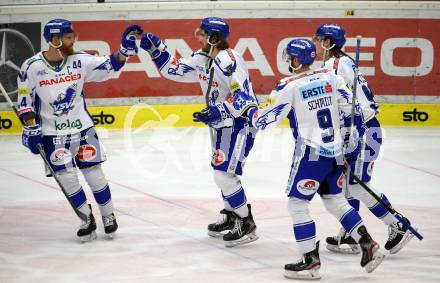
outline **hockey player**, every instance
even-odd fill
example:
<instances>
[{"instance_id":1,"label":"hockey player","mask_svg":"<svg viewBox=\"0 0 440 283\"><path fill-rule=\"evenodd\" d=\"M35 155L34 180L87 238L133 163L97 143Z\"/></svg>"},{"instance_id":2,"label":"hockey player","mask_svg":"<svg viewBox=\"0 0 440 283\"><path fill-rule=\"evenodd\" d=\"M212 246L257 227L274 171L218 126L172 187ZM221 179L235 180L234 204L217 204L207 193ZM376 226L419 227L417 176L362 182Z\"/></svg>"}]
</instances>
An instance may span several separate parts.
<instances>
[{"instance_id":1,"label":"hockey player","mask_svg":"<svg viewBox=\"0 0 440 283\"><path fill-rule=\"evenodd\" d=\"M229 25L223 18L209 17L202 20L200 26L194 34L202 47L187 58L172 58L171 54L166 50L166 46L159 37L151 33L146 33L142 36L140 47L148 52L163 76L168 79L179 82L199 82L203 93L207 93L211 69L214 73L210 90L207 94L209 106L224 101L227 96L235 92L243 92L250 96L255 98L247 68L243 59L237 52L230 48L227 39L230 33ZM233 246L250 242L257 240L256 228L251 211L251 206L247 202L245 192L240 180L245 160L253 146L256 130L248 126L245 119L241 117L234 119L230 117L220 123L211 125L213 133L212 138L213 152L211 165L214 170L214 181L221 191L225 207L219 212L224 216L222 220L208 225L208 234L216 238L222 236L226 246Z\"/></svg>"},{"instance_id":2,"label":"hockey player","mask_svg":"<svg viewBox=\"0 0 440 283\"><path fill-rule=\"evenodd\" d=\"M327 210L339 220L342 225L360 245L362 252L361 266L371 273L382 261L384 256L379 250L379 246L371 237L367 231L358 212L349 205L342 191L344 180L342 150L344 142L340 129L340 116L349 117L351 113L352 95L342 78L327 69L310 70L310 66L315 60L315 45L308 39L294 39L287 44L283 57L289 65L289 69L294 75L281 80L270 95L268 108L258 108L255 100L251 97L238 93L228 98L226 103L209 107L199 119L208 124L218 122L229 115L237 116L244 115L254 127L263 130L275 126L288 117L296 143L291 170L286 191L288 198L288 210L293 220L293 230L299 249L303 256L299 262L285 265L285 277L297 279L319 279L320 260L319 255L319 241L315 243L316 231L315 223L309 214L308 206L310 201L316 193L320 195ZM362 135L362 120L358 114L354 122Z\"/></svg>"},{"instance_id":3,"label":"hockey player","mask_svg":"<svg viewBox=\"0 0 440 283\"><path fill-rule=\"evenodd\" d=\"M77 233L78 237L83 241L88 241L96 239L96 224L91 208L87 203L86 196L79 182L76 167L80 169L92 191L101 212L105 233L111 235L117 230L118 226L116 220L109 186L100 164L104 162L106 158L94 127L93 121L86 107L83 86L85 82L96 81L104 81L115 77L125 63L127 57L135 55L137 51L135 34L142 33L142 29L135 25L129 27L123 32L120 50L109 56L95 56L82 52L74 52L74 45L76 38L76 34L70 21L63 19L55 19L48 22L44 27L43 35L49 46L47 51L40 52L27 60L23 63L18 79L18 114L24 123L22 139L23 145L29 148L32 153L38 154L37 144L42 145L46 157L67 193L70 202L83 214L88 216L87 221L83 221Z\"/></svg>"},{"instance_id":4,"label":"hockey player","mask_svg":"<svg viewBox=\"0 0 440 283\"><path fill-rule=\"evenodd\" d=\"M382 137L381 128L379 122L375 117L378 112L379 105L374 100L374 96L362 74L358 72L357 91L356 96L360 106L364 121L367 127L366 134L358 141L361 148L361 153L350 161L349 169L368 185L371 179L374 162L378 156L382 142ZM317 55L323 58L325 62L325 67L332 70L337 74L343 77L350 88L353 88L355 65L353 59L341 50L346 41L345 32L338 24L329 23L321 25L317 30L313 40L317 47ZM392 255L401 250L412 238L413 234L406 228L376 200L356 182L350 177L348 191L346 194L349 202L358 212L361 200L375 216L388 226L389 236L387 241L384 246ZM332 251L344 253L359 253L359 247L343 228L341 227L339 235L327 238L327 248ZM391 205L385 194L375 193L381 196L382 200L391 207Z\"/></svg>"}]
</instances>

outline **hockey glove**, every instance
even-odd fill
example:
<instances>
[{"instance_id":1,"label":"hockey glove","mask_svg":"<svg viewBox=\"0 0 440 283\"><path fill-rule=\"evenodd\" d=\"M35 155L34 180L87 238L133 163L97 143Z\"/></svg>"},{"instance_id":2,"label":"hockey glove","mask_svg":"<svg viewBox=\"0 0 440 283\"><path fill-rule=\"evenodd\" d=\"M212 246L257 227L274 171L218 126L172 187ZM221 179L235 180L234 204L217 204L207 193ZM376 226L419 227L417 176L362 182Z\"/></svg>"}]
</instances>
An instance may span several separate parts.
<instances>
[{"instance_id":1,"label":"hockey glove","mask_svg":"<svg viewBox=\"0 0 440 283\"><path fill-rule=\"evenodd\" d=\"M215 128L231 127L233 123L233 118L225 108L223 104L219 103L215 105L208 107L204 109L200 112L196 112L192 115L196 120L208 125L209 126Z\"/></svg>"},{"instance_id":2,"label":"hockey glove","mask_svg":"<svg viewBox=\"0 0 440 283\"><path fill-rule=\"evenodd\" d=\"M137 25L132 25L128 27L127 27L124 32L122 36L121 46L120 47L119 51L123 56L128 57L136 55L138 52L138 48L136 44L136 37L137 35L141 35L143 32L143 28Z\"/></svg>"},{"instance_id":3,"label":"hockey glove","mask_svg":"<svg viewBox=\"0 0 440 283\"><path fill-rule=\"evenodd\" d=\"M344 156L346 160L349 164L354 163L357 159L360 153L361 148L361 144L359 140L359 134L355 129L353 132L353 136L349 137L349 133L347 133L344 139L344 150L345 154Z\"/></svg>"},{"instance_id":4,"label":"hockey glove","mask_svg":"<svg viewBox=\"0 0 440 283\"><path fill-rule=\"evenodd\" d=\"M140 47L149 53L153 60L157 58L161 55L162 52L166 50L166 46L161 40L159 37L151 33L145 33L141 38Z\"/></svg>"},{"instance_id":5,"label":"hockey glove","mask_svg":"<svg viewBox=\"0 0 440 283\"><path fill-rule=\"evenodd\" d=\"M29 148L32 153L35 154L39 154L37 147L38 144L41 144L42 139L41 132L41 126L37 124L38 125L24 126L23 125L22 139L22 143L25 147Z\"/></svg>"},{"instance_id":6,"label":"hockey glove","mask_svg":"<svg viewBox=\"0 0 440 283\"><path fill-rule=\"evenodd\" d=\"M228 111L233 117L247 116L248 113L247 113L250 108L258 107L257 101L256 100L253 96L246 93L240 90L237 90L230 96L228 98L225 102L225 107Z\"/></svg>"}]
</instances>

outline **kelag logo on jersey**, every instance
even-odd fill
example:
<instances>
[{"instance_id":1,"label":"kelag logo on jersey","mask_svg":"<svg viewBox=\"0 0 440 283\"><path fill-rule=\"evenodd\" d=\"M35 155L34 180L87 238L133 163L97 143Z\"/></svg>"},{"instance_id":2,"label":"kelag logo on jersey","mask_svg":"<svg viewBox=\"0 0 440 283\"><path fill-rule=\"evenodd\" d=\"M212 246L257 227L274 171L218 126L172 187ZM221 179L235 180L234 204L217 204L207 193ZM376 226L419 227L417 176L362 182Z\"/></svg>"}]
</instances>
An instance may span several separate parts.
<instances>
[{"instance_id":1,"label":"kelag logo on jersey","mask_svg":"<svg viewBox=\"0 0 440 283\"><path fill-rule=\"evenodd\" d=\"M63 93L59 94L57 100L50 104L54 110L54 115L56 116L60 116L64 114L67 114L70 110L74 108L73 103L77 90L77 84L73 84L67 88L65 93Z\"/></svg>"},{"instance_id":2,"label":"kelag logo on jersey","mask_svg":"<svg viewBox=\"0 0 440 283\"><path fill-rule=\"evenodd\" d=\"M303 100L307 100L316 98L324 96L327 94L332 93L333 89L331 84L329 82L317 81L319 82L310 83L300 88L299 91L301 93L302 97Z\"/></svg>"}]
</instances>

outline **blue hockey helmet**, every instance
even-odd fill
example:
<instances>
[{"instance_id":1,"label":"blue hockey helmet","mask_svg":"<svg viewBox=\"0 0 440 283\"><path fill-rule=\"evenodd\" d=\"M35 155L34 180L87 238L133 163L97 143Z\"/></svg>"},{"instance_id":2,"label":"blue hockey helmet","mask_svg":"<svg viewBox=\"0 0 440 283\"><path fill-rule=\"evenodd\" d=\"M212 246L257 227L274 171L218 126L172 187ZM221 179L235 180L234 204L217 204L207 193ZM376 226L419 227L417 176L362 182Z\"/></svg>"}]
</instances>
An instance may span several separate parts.
<instances>
[{"instance_id":1,"label":"blue hockey helmet","mask_svg":"<svg viewBox=\"0 0 440 283\"><path fill-rule=\"evenodd\" d=\"M53 36L56 36L61 37L66 33L74 33L74 31L71 22L67 20L63 19L55 19L51 20L44 26L44 30L43 35L46 41L50 42Z\"/></svg>"},{"instance_id":2,"label":"blue hockey helmet","mask_svg":"<svg viewBox=\"0 0 440 283\"><path fill-rule=\"evenodd\" d=\"M225 40L229 35L230 33L229 26L224 19L217 17L207 17L202 20L200 27L200 29L204 30L208 35L208 36L212 36L215 33L217 33L221 39Z\"/></svg>"},{"instance_id":3,"label":"blue hockey helmet","mask_svg":"<svg viewBox=\"0 0 440 283\"><path fill-rule=\"evenodd\" d=\"M286 48L284 49L283 56L285 60L290 62L295 56L301 65L309 65L313 63L315 59L316 55L316 48L312 41L307 39L301 38L292 40L288 43Z\"/></svg>"},{"instance_id":4,"label":"blue hockey helmet","mask_svg":"<svg viewBox=\"0 0 440 283\"><path fill-rule=\"evenodd\" d=\"M334 23L328 23L322 25L318 28L315 35L324 38L330 38L335 46L339 47L343 47L346 41L345 32L345 30L340 26Z\"/></svg>"}]
</instances>

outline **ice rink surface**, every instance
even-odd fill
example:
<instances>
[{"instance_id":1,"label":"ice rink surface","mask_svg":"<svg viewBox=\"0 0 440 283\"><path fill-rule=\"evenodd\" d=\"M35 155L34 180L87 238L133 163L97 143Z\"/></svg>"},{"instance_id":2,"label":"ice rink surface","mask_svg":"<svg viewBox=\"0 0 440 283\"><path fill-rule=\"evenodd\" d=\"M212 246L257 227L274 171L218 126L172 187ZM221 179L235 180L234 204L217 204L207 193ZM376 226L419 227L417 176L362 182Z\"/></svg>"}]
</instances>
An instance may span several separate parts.
<instances>
[{"instance_id":1,"label":"ice rink surface","mask_svg":"<svg viewBox=\"0 0 440 283\"><path fill-rule=\"evenodd\" d=\"M39 157L31 155L21 144L21 137L17 135L0 136L0 283L21 282L211 282L290 282L283 277L283 264L300 259L292 231L292 223L286 208L287 199L284 192L289 172L294 143L289 129L279 128L258 134L256 143L247 162L242 182L251 203L260 239L254 243L227 249L219 239L210 238L206 233L207 224L216 220L222 207L220 192L214 185L210 163L210 150L207 128L171 128L167 129L144 129L121 131L100 131L100 136L106 149L108 160L103 166L112 191L119 228L115 239L110 240L105 237L98 208L89 189L81 179L93 208L98 226L98 240L83 244L75 237L79 222L53 179L44 177L42 162ZM440 129L404 128L386 128L382 155L374 169L373 186L386 194L396 209L408 217L425 237L423 241L413 240L396 255L387 255L382 265L370 275L359 266L360 255L341 255L328 252L322 242L320 252L322 282L440 282L440 162ZM322 240L327 236L336 234L339 229L338 221L325 211L319 196L315 196L309 209L317 224L318 238ZM361 213L372 236L383 246L388 236L387 227L371 215L365 207L361 207Z\"/></svg>"}]
</instances>

